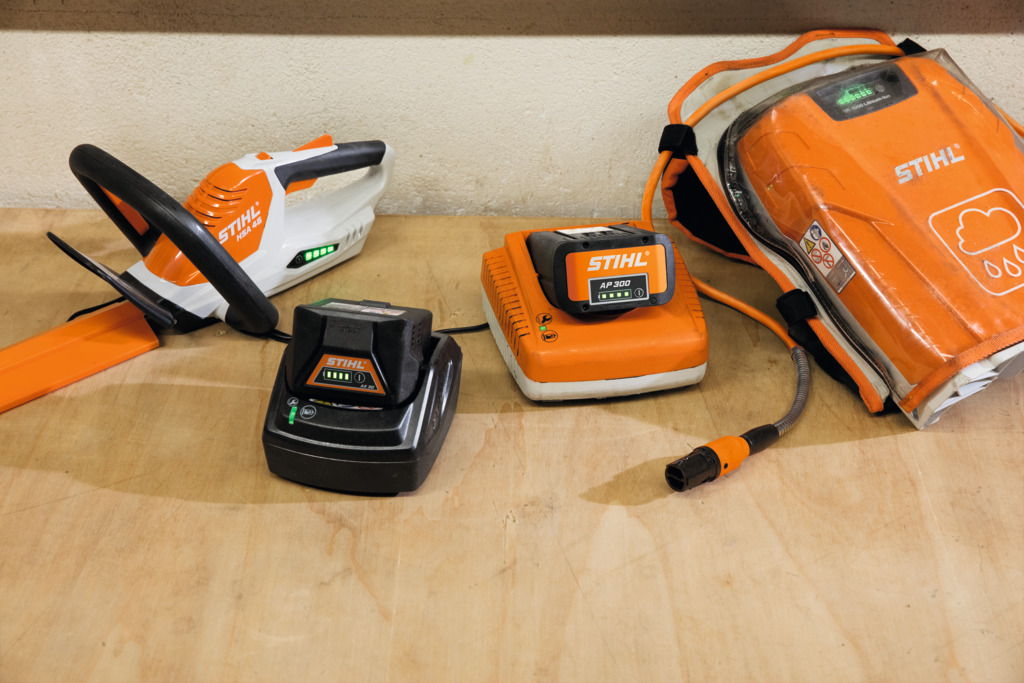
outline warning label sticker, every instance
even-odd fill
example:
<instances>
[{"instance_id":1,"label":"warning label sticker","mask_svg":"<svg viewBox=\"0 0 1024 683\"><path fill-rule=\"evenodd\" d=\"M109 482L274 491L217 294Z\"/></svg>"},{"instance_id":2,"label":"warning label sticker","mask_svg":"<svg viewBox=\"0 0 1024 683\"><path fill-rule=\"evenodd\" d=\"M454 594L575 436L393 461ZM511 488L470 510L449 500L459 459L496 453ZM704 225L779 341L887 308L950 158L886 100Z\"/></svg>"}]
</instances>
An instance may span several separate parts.
<instances>
[{"instance_id":1,"label":"warning label sticker","mask_svg":"<svg viewBox=\"0 0 1024 683\"><path fill-rule=\"evenodd\" d=\"M799 245L817 270L829 283L836 292L840 293L855 275L856 271L816 220L811 225L799 241Z\"/></svg>"}]
</instances>

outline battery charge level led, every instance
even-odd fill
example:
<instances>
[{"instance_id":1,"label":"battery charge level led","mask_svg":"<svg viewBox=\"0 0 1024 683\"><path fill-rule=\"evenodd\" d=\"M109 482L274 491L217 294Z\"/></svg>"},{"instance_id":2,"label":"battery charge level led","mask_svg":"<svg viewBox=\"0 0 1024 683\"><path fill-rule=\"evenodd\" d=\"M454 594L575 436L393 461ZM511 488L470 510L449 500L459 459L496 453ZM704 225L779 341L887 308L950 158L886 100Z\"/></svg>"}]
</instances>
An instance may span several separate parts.
<instances>
[{"instance_id":1,"label":"battery charge level led","mask_svg":"<svg viewBox=\"0 0 1024 683\"><path fill-rule=\"evenodd\" d=\"M330 245L306 251L303 254L304 261L308 263L328 255L336 251L336 245Z\"/></svg>"},{"instance_id":2,"label":"battery charge level led","mask_svg":"<svg viewBox=\"0 0 1024 683\"><path fill-rule=\"evenodd\" d=\"M351 381L351 373L347 371L328 370L324 370L324 378L330 380L342 382L347 382Z\"/></svg>"},{"instance_id":3,"label":"battery charge level led","mask_svg":"<svg viewBox=\"0 0 1024 683\"><path fill-rule=\"evenodd\" d=\"M844 106L865 98L869 97L874 94L874 90L867 84L857 84L845 90L836 102L837 106Z\"/></svg>"},{"instance_id":4,"label":"battery charge level led","mask_svg":"<svg viewBox=\"0 0 1024 683\"><path fill-rule=\"evenodd\" d=\"M599 292L599 300L604 301L618 299L631 298L632 294L630 290L619 290L617 291Z\"/></svg>"}]
</instances>

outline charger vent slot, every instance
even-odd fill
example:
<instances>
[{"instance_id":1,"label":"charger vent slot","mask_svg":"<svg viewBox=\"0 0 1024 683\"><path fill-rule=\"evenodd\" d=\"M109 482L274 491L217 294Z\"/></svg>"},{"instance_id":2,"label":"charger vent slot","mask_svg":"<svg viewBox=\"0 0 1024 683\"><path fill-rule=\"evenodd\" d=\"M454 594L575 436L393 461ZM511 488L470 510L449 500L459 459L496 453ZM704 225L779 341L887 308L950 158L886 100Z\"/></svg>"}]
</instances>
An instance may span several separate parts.
<instances>
[{"instance_id":1,"label":"charger vent slot","mask_svg":"<svg viewBox=\"0 0 1024 683\"><path fill-rule=\"evenodd\" d=\"M520 351L520 338L529 335L529 324L523 308L518 285L510 263L504 253L499 250L485 254L483 262L482 284L496 318L513 352L518 356Z\"/></svg>"}]
</instances>

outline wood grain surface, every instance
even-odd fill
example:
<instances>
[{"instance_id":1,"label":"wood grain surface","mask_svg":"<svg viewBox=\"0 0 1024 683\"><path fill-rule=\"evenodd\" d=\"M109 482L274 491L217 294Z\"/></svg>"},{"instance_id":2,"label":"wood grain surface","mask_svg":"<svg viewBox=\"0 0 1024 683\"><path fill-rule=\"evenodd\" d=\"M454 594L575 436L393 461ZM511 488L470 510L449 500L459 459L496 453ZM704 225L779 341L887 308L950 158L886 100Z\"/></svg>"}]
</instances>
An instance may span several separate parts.
<instances>
[{"instance_id":1,"label":"wood grain surface","mask_svg":"<svg viewBox=\"0 0 1024 683\"><path fill-rule=\"evenodd\" d=\"M704 303L712 342L707 376L698 386L634 398L538 405L519 394L488 332L459 336L465 360L457 416L433 470L420 491L392 498L364 498L310 489L272 476L267 469L259 435L283 345L241 335L220 324L186 335L164 335L158 349L0 415L0 681L956 681L1024 681L1024 379L997 382L919 433L901 415L870 417L857 398L814 369L811 404L793 433L728 477L682 495L668 490L663 466L709 440L776 419L788 408L795 380L789 357L773 335L732 311ZM362 255L274 299L289 331L293 306L327 297L382 300L433 310L436 328L481 323L480 258L510 230L594 222L589 220L387 216L377 220ZM98 211L0 210L0 348L48 329L82 308L113 298L109 287L62 255L43 235L48 230L119 271L137 260L128 243ZM778 289L763 273L687 244L679 245L693 274L770 311Z\"/></svg>"}]
</instances>

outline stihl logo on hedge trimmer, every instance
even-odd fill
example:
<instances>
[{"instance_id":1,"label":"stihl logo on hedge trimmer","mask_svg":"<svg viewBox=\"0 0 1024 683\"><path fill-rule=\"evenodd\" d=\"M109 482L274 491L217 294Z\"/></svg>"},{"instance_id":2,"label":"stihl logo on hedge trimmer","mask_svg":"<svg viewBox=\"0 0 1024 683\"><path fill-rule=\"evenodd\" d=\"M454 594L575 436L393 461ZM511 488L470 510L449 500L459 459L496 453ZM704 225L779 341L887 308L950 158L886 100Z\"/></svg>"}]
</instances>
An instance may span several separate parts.
<instances>
[{"instance_id":1,"label":"stihl logo on hedge trimmer","mask_svg":"<svg viewBox=\"0 0 1024 683\"><path fill-rule=\"evenodd\" d=\"M219 242L223 245L233 236L237 242L244 238L252 229L261 225L263 221L263 217L259 210L259 202L255 202L251 207L218 233Z\"/></svg>"}]
</instances>

